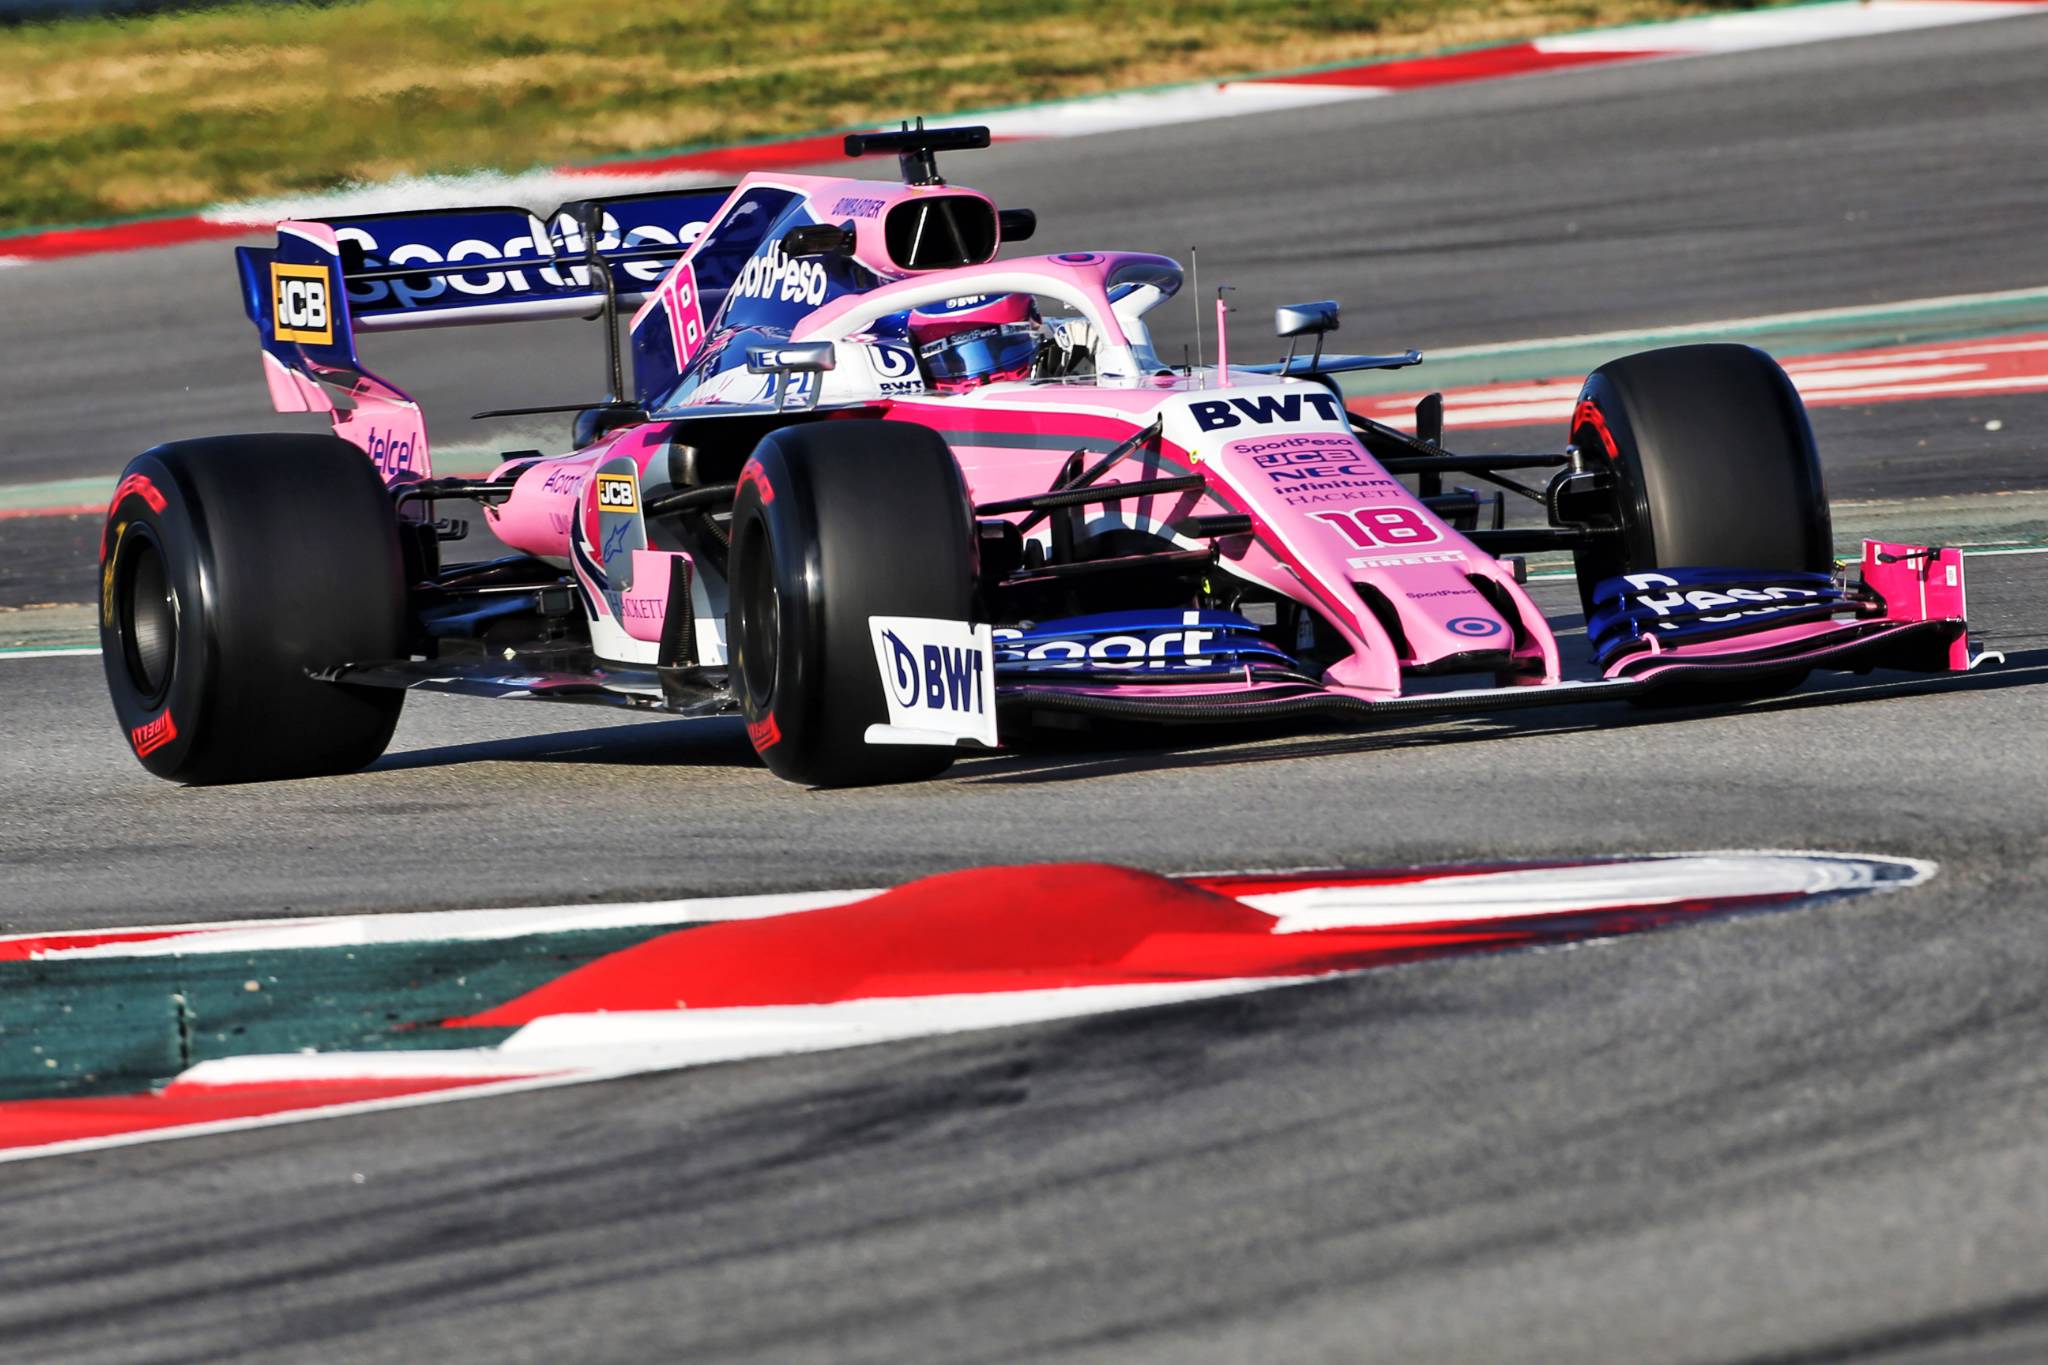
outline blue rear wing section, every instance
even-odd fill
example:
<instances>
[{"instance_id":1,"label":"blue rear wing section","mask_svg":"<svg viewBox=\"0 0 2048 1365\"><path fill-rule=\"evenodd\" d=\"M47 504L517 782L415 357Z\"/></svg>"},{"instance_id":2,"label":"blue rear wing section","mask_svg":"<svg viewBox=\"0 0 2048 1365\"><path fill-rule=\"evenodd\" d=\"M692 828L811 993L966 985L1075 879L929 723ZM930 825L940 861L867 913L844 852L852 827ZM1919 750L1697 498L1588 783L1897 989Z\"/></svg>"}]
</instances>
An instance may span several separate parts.
<instances>
[{"instance_id":1,"label":"blue rear wing section","mask_svg":"<svg viewBox=\"0 0 2048 1365\"><path fill-rule=\"evenodd\" d=\"M360 332L506 321L595 316L604 308L607 275L622 310L642 302L725 201L732 187L713 187L569 202L546 214L504 206L346 216L281 224L276 247L236 249L245 308L267 352L298 373L358 370L353 337Z\"/></svg>"},{"instance_id":2,"label":"blue rear wing section","mask_svg":"<svg viewBox=\"0 0 2048 1365\"><path fill-rule=\"evenodd\" d=\"M237 247L235 252L245 311L258 330L263 349L292 368L306 370L354 369L353 323L347 309L340 259L322 244L296 232L283 229L276 248Z\"/></svg>"}]
</instances>

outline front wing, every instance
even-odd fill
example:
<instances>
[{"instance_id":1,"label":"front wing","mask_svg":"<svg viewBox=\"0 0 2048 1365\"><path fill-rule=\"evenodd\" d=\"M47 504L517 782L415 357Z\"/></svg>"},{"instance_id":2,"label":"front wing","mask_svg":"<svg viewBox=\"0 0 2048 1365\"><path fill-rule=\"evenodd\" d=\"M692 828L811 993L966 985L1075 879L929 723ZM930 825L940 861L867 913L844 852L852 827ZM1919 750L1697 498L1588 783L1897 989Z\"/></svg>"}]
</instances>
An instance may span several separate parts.
<instances>
[{"instance_id":1,"label":"front wing","mask_svg":"<svg viewBox=\"0 0 2048 1365\"><path fill-rule=\"evenodd\" d=\"M1097 664L1073 671L998 668L995 700L1006 729L1064 717L1179 724L1276 723L1317 720L1367 722L1379 717L1471 714L1683 692L1710 700L1716 688L1738 693L1745 685L1812 670L1963 672L2004 656L1972 649L1968 636L1960 552L1868 541L1861 583L1839 605L1854 618L1800 619L1789 625L1767 613L1700 636L1678 628L1673 645L1648 622L1637 639L1603 654L1604 675L1598 678L1421 693L1391 698L1366 697L1289 671L1245 637L1232 641L1234 671L1165 684L1156 672L1116 673ZM736 713L737 706L720 670L603 669L567 671L487 658L348 664L318 673L324 681L514 699L625 706L699 717ZM1190 627L1219 624L1189 616Z\"/></svg>"}]
</instances>

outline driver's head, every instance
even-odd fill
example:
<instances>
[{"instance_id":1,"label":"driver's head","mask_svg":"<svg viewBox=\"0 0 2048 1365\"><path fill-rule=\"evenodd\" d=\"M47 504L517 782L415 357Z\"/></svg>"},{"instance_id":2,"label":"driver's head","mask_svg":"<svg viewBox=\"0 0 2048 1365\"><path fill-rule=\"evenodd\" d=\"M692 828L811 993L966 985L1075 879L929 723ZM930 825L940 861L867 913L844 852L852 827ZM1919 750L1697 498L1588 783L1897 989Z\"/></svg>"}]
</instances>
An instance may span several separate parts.
<instances>
[{"instance_id":1,"label":"driver's head","mask_svg":"<svg viewBox=\"0 0 2048 1365\"><path fill-rule=\"evenodd\" d=\"M990 382L1031 378L1048 335L1031 297L1027 293L965 297L911 312L907 329L936 392L961 392Z\"/></svg>"}]
</instances>

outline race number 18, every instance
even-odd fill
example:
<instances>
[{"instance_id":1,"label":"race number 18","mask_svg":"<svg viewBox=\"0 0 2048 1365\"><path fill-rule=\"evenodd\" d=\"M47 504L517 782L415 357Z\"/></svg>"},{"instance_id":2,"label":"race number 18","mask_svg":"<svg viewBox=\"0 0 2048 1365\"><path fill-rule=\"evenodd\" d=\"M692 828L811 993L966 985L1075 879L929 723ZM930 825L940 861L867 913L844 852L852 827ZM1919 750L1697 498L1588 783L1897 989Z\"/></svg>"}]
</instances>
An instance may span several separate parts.
<instances>
[{"instance_id":1,"label":"race number 18","mask_svg":"<svg viewBox=\"0 0 2048 1365\"><path fill-rule=\"evenodd\" d=\"M1411 507L1388 507L1366 510L1324 511L1311 514L1314 519L1332 526L1344 535L1355 549L1391 548L1405 548L1431 543L1440 539L1440 532Z\"/></svg>"}]
</instances>

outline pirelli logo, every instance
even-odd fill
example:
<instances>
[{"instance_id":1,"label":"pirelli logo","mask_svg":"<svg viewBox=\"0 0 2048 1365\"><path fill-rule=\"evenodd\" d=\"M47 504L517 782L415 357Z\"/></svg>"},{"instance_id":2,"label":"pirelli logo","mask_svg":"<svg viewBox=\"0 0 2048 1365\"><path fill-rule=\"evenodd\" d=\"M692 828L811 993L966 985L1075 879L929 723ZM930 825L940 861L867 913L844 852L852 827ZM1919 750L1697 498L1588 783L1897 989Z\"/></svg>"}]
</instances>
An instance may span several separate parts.
<instances>
[{"instance_id":1,"label":"pirelli logo","mask_svg":"<svg viewBox=\"0 0 2048 1365\"><path fill-rule=\"evenodd\" d=\"M333 344L334 326L331 270L327 265L274 263L270 266L273 303L273 335L276 341L323 345Z\"/></svg>"},{"instance_id":2,"label":"pirelli logo","mask_svg":"<svg viewBox=\"0 0 2048 1365\"><path fill-rule=\"evenodd\" d=\"M634 476L619 474L598 474L596 482L596 505L600 512L623 513L636 513L639 509L637 480Z\"/></svg>"}]
</instances>

